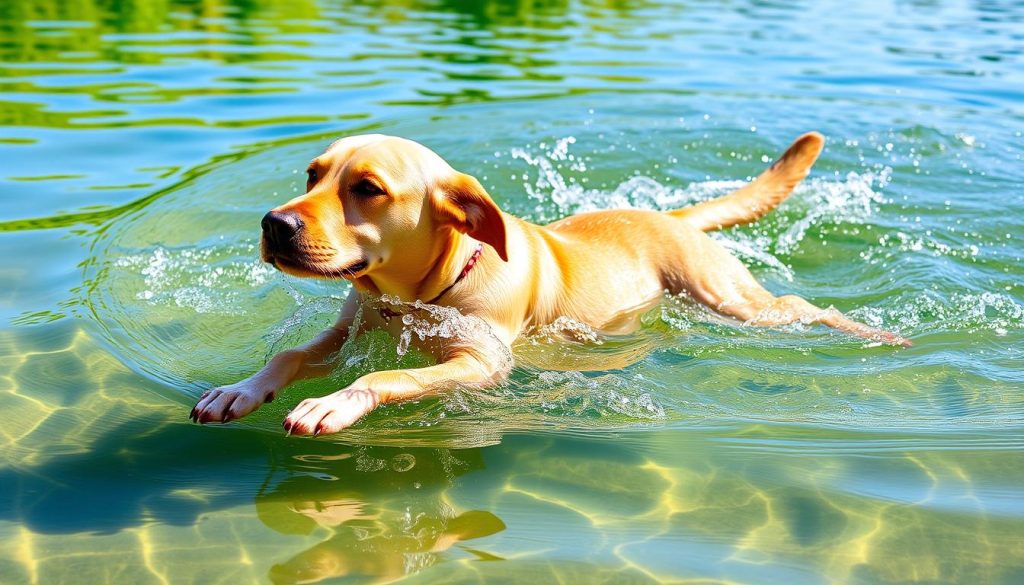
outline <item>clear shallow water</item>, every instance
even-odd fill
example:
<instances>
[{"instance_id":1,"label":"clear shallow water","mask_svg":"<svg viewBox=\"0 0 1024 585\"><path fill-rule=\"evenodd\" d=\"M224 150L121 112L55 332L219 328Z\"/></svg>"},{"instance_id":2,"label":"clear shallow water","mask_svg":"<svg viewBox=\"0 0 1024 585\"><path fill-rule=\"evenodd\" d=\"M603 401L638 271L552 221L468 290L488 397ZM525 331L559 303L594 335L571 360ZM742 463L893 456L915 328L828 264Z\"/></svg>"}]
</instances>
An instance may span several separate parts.
<instances>
[{"instance_id":1,"label":"clear shallow water","mask_svg":"<svg viewBox=\"0 0 1024 585\"><path fill-rule=\"evenodd\" d=\"M0 7L0 318L0 409L5 419L0 463L0 582L311 582L462 581L899 583L904 582L1018 583L1024 576L1024 395L1022 264L1023 10L1012 3L731 4L566 3L535 10L507 4L95 4L8 3ZM280 416L302 397L334 389L355 371L297 387L247 420L221 427L193 427L184 418L200 389L246 376L275 350L305 339L333 317L346 288L284 277L259 264L255 251L258 220L268 207L300 189L303 164L338 135L378 130L418 139L479 178L508 211L541 222L583 209L622 206L671 208L723 192L758 172L799 132L821 130L830 141L811 178L785 206L762 223L721 235L772 290L793 292L902 332L917 343L907 351L873 347L820 329L769 331L741 329L673 300L650 312L636 335L554 347L534 339L517 349L521 359L551 352L604 372L561 372L523 364L501 389L387 408L341 436L315 440L282 437ZM397 363L396 341L377 337L348 351L356 369Z\"/></svg>"}]
</instances>

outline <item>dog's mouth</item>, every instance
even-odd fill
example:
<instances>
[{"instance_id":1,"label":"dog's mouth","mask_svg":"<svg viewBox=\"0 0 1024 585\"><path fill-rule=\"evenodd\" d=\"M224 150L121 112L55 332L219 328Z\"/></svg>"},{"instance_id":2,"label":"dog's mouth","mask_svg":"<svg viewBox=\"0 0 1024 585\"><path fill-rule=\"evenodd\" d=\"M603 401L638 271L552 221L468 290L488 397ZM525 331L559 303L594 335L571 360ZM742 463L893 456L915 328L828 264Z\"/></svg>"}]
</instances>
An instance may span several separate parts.
<instances>
[{"instance_id":1,"label":"dog's mouth","mask_svg":"<svg viewBox=\"0 0 1024 585\"><path fill-rule=\"evenodd\" d=\"M282 255L268 256L266 261L280 270L302 276L310 276L320 278L341 278L351 280L356 278L369 267L369 260L363 259L342 268L329 267L317 262L311 263L298 260Z\"/></svg>"},{"instance_id":2,"label":"dog's mouth","mask_svg":"<svg viewBox=\"0 0 1024 585\"><path fill-rule=\"evenodd\" d=\"M358 274L362 272L367 268L369 264L367 260L361 260L352 264L347 267L332 273L334 275L343 278L355 278Z\"/></svg>"}]
</instances>

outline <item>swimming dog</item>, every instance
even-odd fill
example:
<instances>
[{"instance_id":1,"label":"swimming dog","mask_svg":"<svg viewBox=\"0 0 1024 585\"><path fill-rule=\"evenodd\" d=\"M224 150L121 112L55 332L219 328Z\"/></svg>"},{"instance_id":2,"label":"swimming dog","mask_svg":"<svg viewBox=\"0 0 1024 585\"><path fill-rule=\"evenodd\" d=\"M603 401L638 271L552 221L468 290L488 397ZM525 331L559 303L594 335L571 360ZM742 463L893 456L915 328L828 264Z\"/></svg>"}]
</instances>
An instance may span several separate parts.
<instances>
[{"instance_id":1,"label":"swimming dog","mask_svg":"<svg viewBox=\"0 0 1024 585\"><path fill-rule=\"evenodd\" d=\"M725 196L673 211L622 209L580 213L541 227L502 212L476 178L457 171L430 149L411 140L378 134L347 137L337 141L309 164L306 193L268 212L262 221L261 258L294 276L349 280L353 286L336 324L305 346L276 354L261 371L242 382L205 391L189 416L197 422L226 422L247 415L295 380L330 373L329 356L338 351L349 335L358 312L361 318L355 332L379 328L400 334L409 313L430 305L452 308L480 325L474 334L415 341L437 357L438 364L425 368L371 372L338 392L300 402L283 421L288 432L305 436L336 432L351 425L380 404L418 398L458 386L481 387L499 382L510 372L509 347L524 332L566 317L603 332L621 332L639 307L648 306L667 294L685 295L720 314L754 326L778 326L795 322L818 323L870 340L897 345L909 345L901 336L853 321L834 309L822 309L795 295L775 296L758 283L745 266L705 232L756 221L781 203L806 176L825 143L818 132L800 136L780 158L752 182ZM382 309L375 301L385 295L406 309Z\"/></svg>"}]
</instances>

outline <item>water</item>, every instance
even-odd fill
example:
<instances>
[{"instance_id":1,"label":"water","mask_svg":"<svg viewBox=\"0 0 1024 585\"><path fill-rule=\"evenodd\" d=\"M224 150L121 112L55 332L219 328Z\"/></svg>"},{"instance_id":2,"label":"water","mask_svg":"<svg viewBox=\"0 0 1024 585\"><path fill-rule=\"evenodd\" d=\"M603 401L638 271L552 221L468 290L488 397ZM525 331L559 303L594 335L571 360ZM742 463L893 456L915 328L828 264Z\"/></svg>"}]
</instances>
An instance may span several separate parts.
<instances>
[{"instance_id":1,"label":"water","mask_svg":"<svg viewBox=\"0 0 1024 585\"><path fill-rule=\"evenodd\" d=\"M0 583L447 582L1020 583L1024 578L1024 267L1024 109L1024 8L1013 2L720 3L572 2L529 4L458 2L8 2L0 6L0 408ZM727 191L757 173L795 137L806 130L821 130L830 141L811 177L780 210L755 225L718 235L772 290L803 295L914 339L913 349L878 348L819 328L749 330L672 299L648 312L636 334L601 339L580 328L571 342L551 343L542 331L519 345L511 382L494 389L387 407L339 437L284 438L279 420L301 397L327 393L364 370L424 361L388 337L372 336L346 350L343 368L329 380L302 383L246 420L215 428L191 425L185 417L201 390L251 374L271 353L305 340L334 317L347 285L296 280L260 265L255 248L260 215L301 188L307 160L340 135L374 131L418 139L482 182L506 210L539 222L604 207L674 208Z\"/></svg>"}]
</instances>

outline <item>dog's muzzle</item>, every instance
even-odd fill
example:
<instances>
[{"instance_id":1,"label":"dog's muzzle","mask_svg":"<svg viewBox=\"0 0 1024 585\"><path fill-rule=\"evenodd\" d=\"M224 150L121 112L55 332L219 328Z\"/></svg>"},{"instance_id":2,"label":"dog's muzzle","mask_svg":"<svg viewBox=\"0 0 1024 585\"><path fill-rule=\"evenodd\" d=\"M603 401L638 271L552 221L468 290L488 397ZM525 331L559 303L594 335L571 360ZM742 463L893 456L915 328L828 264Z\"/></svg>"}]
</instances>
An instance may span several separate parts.
<instances>
[{"instance_id":1,"label":"dog's muzzle","mask_svg":"<svg viewBox=\"0 0 1024 585\"><path fill-rule=\"evenodd\" d=\"M271 254L290 251L292 247L292 242L302 231L304 227L303 221L296 213L272 211L264 216L261 223L265 242L268 250Z\"/></svg>"}]
</instances>

